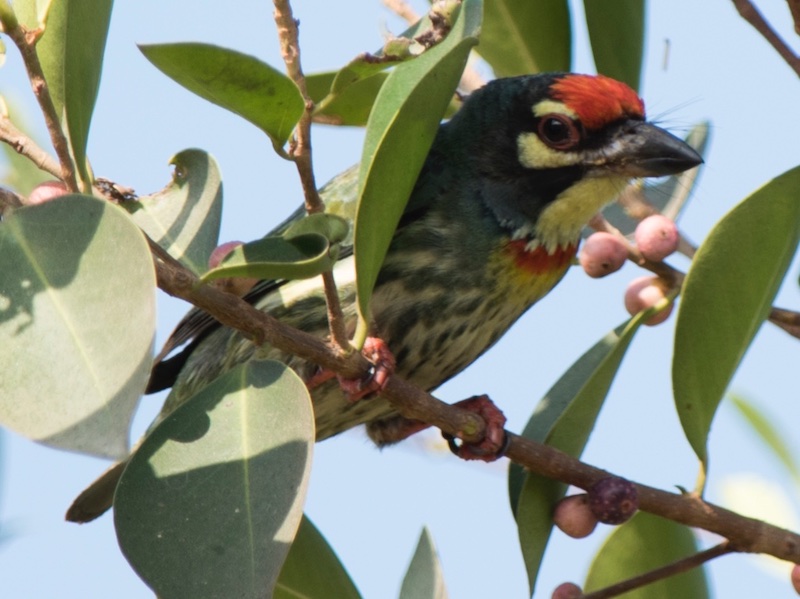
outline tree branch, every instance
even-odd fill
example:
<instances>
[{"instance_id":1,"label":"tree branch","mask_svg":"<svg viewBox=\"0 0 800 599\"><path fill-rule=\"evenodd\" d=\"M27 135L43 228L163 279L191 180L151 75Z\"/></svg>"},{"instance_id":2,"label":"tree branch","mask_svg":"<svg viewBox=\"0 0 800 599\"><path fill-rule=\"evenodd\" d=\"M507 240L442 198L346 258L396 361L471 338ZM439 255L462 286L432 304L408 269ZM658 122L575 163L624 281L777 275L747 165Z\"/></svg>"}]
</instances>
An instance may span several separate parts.
<instances>
[{"instance_id":1,"label":"tree branch","mask_svg":"<svg viewBox=\"0 0 800 599\"><path fill-rule=\"evenodd\" d=\"M579 599L608 599L619 596L627 592L690 570L700 566L711 560L734 551L729 542L724 542L704 551L686 557L672 563L599 590L584 594Z\"/></svg>"},{"instance_id":2,"label":"tree branch","mask_svg":"<svg viewBox=\"0 0 800 599\"><path fill-rule=\"evenodd\" d=\"M0 140L8 144L17 152L32 161L39 169L47 172L57 178L61 178L62 174L62 170L57 161L41 148L29 137L16 128L9 118L0 118Z\"/></svg>"},{"instance_id":3,"label":"tree branch","mask_svg":"<svg viewBox=\"0 0 800 599\"><path fill-rule=\"evenodd\" d=\"M183 299L208 312L224 325L235 328L256 343L268 342L275 347L294 354L348 378L357 378L365 376L371 366L359 352L343 355L333 350L318 338L285 325L236 296L199 283L196 276L167 255L152 241L159 287L169 294ZM680 523L714 532L730 540L738 551L766 553L791 562L800 562L800 535L753 519L747 518L705 502L697 496L670 493L642 485L637 485L640 508ZM470 442L481 441L486 424L478 415L445 403L397 376L392 376L381 393L401 415L436 427L449 434ZM597 480L610 476L608 472L591 466L555 449L509 433L508 457L531 472L585 489L590 488Z\"/></svg>"},{"instance_id":4,"label":"tree branch","mask_svg":"<svg viewBox=\"0 0 800 599\"><path fill-rule=\"evenodd\" d=\"M70 191L79 192L75 172L75 167L71 156L67 139L60 122L60 118L57 112L36 51L36 43L43 32L39 30L28 30L18 22L10 23L3 21L4 31L12 40L20 51L33 91L42 112L54 148L60 164L60 169L57 175L65 184Z\"/></svg>"},{"instance_id":5,"label":"tree branch","mask_svg":"<svg viewBox=\"0 0 800 599\"><path fill-rule=\"evenodd\" d=\"M305 109L296 127L288 156L296 163L304 194L306 210L311 213L324 211L324 204L320 198L314 176L311 147L311 127L314 104L308 93L307 87L300 60L300 50L298 38L298 23L294 18L289 0L274 0L274 18L277 27L282 56L286 65L287 73L297 86L305 103ZM351 348L334 276L330 271L322 274L331 338L335 348L342 353L347 353Z\"/></svg>"},{"instance_id":6,"label":"tree branch","mask_svg":"<svg viewBox=\"0 0 800 599\"><path fill-rule=\"evenodd\" d=\"M800 59L767 22L755 6L748 0L732 0L734 5L741 16L748 22L767 40L799 77L800 75ZM795 20L795 27L797 30L797 15L794 11L797 9L796 2L790 1L790 8L792 9Z\"/></svg>"}]
</instances>

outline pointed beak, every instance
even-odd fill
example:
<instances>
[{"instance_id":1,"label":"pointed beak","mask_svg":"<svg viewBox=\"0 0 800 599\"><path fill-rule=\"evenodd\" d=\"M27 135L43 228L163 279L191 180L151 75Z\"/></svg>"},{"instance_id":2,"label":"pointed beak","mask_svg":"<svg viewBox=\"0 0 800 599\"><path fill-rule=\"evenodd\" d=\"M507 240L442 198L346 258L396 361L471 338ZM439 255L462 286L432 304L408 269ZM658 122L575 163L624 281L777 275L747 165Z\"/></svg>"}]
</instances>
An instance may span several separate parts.
<instances>
[{"instance_id":1,"label":"pointed beak","mask_svg":"<svg viewBox=\"0 0 800 599\"><path fill-rule=\"evenodd\" d=\"M615 134L609 149L605 149L605 167L628 177L656 177L676 174L697 166L703 162L702 157L684 141L656 126L642 121L631 120L621 124Z\"/></svg>"}]
</instances>

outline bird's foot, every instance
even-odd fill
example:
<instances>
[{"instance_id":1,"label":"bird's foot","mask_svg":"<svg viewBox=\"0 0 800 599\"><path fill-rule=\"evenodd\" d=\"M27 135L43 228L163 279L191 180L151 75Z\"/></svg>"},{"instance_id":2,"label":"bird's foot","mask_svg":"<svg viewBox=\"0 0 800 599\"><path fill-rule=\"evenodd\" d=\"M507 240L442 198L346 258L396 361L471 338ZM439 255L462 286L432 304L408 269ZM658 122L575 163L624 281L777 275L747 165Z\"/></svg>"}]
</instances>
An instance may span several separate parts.
<instances>
[{"instance_id":1,"label":"bird's foot","mask_svg":"<svg viewBox=\"0 0 800 599\"><path fill-rule=\"evenodd\" d=\"M376 337L367 337L361 354L373 365L365 377L358 379L347 379L338 375L339 384L352 403L372 394L381 392L389 378L395 372L396 362L394 356L384 341Z\"/></svg>"},{"instance_id":2,"label":"bird's foot","mask_svg":"<svg viewBox=\"0 0 800 599\"><path fill-rule=\"evenodd\" d=\"M506 419L502 412L491 400L487 395L480 395L456 403L455 405L475 413L482 417L486 424L484 438L478 442L466 442L458 440L453 436L443 433L444 437L447 441L451 451L460 458L467 460L481 460L487 462L492 462L504 456L508 448L508 437L504 428Z\"/></svg>"},{"instance_id":3,"label":"bird's foot","mask_svg":"<svg viewBox=\"0 0 800 599\"><path fill-rule=\"evenodd\" d=\"M396 364L395 359L385 342L378 338L368 337L362 350L362 354L373 365L365 377L354 379L349 379L336 375L330 370L322 369L315 373L306 383L307 388L311 390L336 376L342 389L351 402L355 402L371 394L379 392L383 389L390 376L394 373Z\"/></svg>"}]
</instances>

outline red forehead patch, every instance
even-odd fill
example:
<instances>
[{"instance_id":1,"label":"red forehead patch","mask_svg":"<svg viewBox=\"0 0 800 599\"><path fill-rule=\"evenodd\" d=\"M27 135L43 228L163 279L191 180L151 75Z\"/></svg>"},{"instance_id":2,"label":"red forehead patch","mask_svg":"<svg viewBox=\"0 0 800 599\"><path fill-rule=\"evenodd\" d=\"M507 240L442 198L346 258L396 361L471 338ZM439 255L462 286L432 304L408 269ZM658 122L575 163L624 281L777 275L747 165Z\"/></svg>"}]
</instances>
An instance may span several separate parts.
<instances>
[{"instance_id":1,"label":"red forehead patch","mask_svg":"<svg viewBox=\"0 0 800 599\"><path fill-rule=\"evenodd\" d=\"M615 120L625 117L645 118L644 104L635 91L625 84L614 79L600 75L567 75L556 81L552 87L552 98L562 102L577 114L584 126L589 129L598 129Z\"/></svg>"}]
</instances>

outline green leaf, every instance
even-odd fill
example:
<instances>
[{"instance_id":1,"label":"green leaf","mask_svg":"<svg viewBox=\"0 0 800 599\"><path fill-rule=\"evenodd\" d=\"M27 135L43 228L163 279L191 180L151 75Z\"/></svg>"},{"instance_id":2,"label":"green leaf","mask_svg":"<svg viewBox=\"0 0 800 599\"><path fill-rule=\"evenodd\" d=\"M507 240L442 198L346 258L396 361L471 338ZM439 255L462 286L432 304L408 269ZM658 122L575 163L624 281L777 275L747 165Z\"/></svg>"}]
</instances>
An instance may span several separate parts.
<instances>
[{"instance_id":1,"label":"green leaf","mask_svg":"<svg viewBox=\"0 0 800 599\"><path fill-rule=\"evenodd\" d=\"M644 47L644 21L645 5L644 0L584 0L584 8L591 45L597 72L614 78L626 83L635 90L639 89Z\"/></svg>"},{"instance_id":2,"label":"green leaf","mask_svg":"<svg viewBox=\"0 0 800 599\"><path fill-rule=\"evenodd\" d=\"M456 88L470 51L477 42L481 19L481 2L477 0L464 0L451 31L443 41L412 61L401 64L391 73L382 87L369 118L360 168L359 201L355 229L355 258L360 319L355 341L358 346L365 339L371 293L391 239L434 138L442 116Z\"/></svg>"},{"instance_id":3,"label":"green leaf","mask_svg":"<svg viewBox=\"0 0 800 599\"><path fill-rule=\"evenodd\" d=\"M427 528L423 528L417 547L403 581L400 592L399 599L447 599L447 593L444 582L441 566L432 537Z\"/></svg>"},{"instance_id":4,"label":"green leaf","mask_svg":"<svg viewBox=\"0 0 800 599\"><path fill-rule=\"evenodd\" d=\"M335 252L331 252L328 240L320 234L308 233L288 239L271 236L236 247L224 258L219 266L205 273L201 278L202 283L225 277L242 277L260 279L300 279L309 278L331 269L335 262Z\"/></svg>"},{"instance_id":5,"label":"green leaf","mask_svg":"<svg viewBox=\"0 0 800 599\"><path fill-rule=\"evenodd\" d=\"M589 438L608 392L628 347L640 325L653 314L647 310L614 329L579 358L552 387L540 402L524 430L522 436L554 447L574 457L580 456ZM509 493L512 510L517 520L519 539L529 578L530 589L533 594L542 558L552 530L552 515L555 503L565 494L566 485L544 477L527 473L519 466L511 464L509 470Z\"/></svg>"},{"instance_id":6,"label":"green leaf","mask_svg":"<svg viewBox=\"0 0 800 599\"><path fill-rule=\"evenodd\" d=\"M293 82L279 71L252 56L212 45L199 43L174 43L169 44L139 45L140 49L147 59L166 75L197 95L242 117L258 127L269 136L277 151L283 146L303 113L304 103L301 94Z\"/></svg>"},{"instance_id":7,"label":"green leaf","mask_svg":"<svg viewBox=\"0 0 800 599\"><path fill-rule=\"evenodd\" d=\"M672 378L676 407L687 439L702 462L707 465L707 439L714 415L729 383L759 327L766 317L800 240L800 206L796 192L800 185L800 166L774 179L731 210L713 229L698 250L684 284L676 325Z\"/></svg>"},{"instance_id":8,"label":"green leaf","mask_svg":"<svg viewBox=\"0 0 800 599\"><path fill-rule=\"evenodd\" d=\"M491 66L496 76L505 77L551 71L569 71L571 64L571 33L569 3L565 0L495 0L485 3L483 24L478 52Z\"/></svg>"},{"instance_id":9,"label":"green leaf","mask_svg":"<svg viewBox=\"0 0 800 599\"><path fill-rule=\"evenodd\" d=\"M366 126L371 109L380 89L388 75L382 72L365 79L357 81L335 95L328 96L337 73L330 72L309 75L305 78L309 94L316 105L313 117L319 122L335 125Z\"/></svg>"},{"instance_id":10,"label":"green leaf","mask_svg":"<svg viewBox=\"0 0 800 599\"><path fill-rule=\"evenodd\" d=\"M163 190L135 201L123 203L123 207L132 212L133 220L155 241L171 255L196 274L204 272L207 268L208 258L218 242L222 207L222 185L220 172L214 158L202 150L190 149L181 152L170 159L169 163L174 166L173 179Z\"/></svg>"},{"instance_id":11,"label":"green leaf","mask_svg":"<svg viewBox=\"0 0 800 599\"><path fill-rule=\"evenodd\" d=\"M762 408L740 395L731 395L730 400L733 406L750 426L756 434L775 455L784 466L796 482L800 482L800 467L788 442L786 436L782 433L774 419L769 416Z\"/></svg>"},{"instance_id":12,"label":"green leaf","mask_svg":"<svg viewBox=\"0 0 800 599\"><path fill-rule=\"evenodd\" d=\"M129 421L148 380L155 326L155 280L151 256L142 234L123 211L105 201L86 196L68 195L46 203L15 210L0 226L0 254L2 261L0 283L0 360L9 367L0 378L0 423L41 443L65 449L118 458L127 454Z\"/></svg>"},{"instance_id":13,"label":"green leaf","mask_svg":"<svg viewBox=\"0 0 800 599\"><path fill-rule=\"evenodd\" d=\"M282 569L272 599L331 599L360 599L361 596L337 556L324 537L305 515L301 522L295 538Z\"/></svg>"},{"instance_id":14,"label":"green leaf","mask_svg":"<svg viewBox=\"0 0 800 599\"><path fill-rule=\"evenodd\" d=\"M113 0L61 0L51 4L47 18L45 32L37 44L36 48L56 111L68 135L71 151L83 190L89 192L92 179L86 156L89 130L99 87L105 46L109 26ZM23 0L15 3L15 8L24 23L35 26L39 20L36 0Z\"/></svg>"},{"instance_id":15,"label":"green leaf","mask_svg":"<svg viewBox=\"0 0 800 599\"><path fill-rule=\"evenodd\" d=\"M326 213L315 213L304 217L291 223L282 234L285 239L290 240L299 236L310 234L314 234L325 237L332 244L340 243L346 239L349 232L350 226L349 222L344 218L334 214Z\"/></svg>"},{"instance_id":16,"label":"green leaf","mask_svg":"<svg viewBox=\"0 0 800 599\"><path fill-rule=\"evenodd\" d=\"M160 597L200 599L206 597L264 598L271 595L302 516L314 441L313 413L307 389L297 375L284 364L270 361L251 361L228 372L178 408L153 429L130 460L119 483L114 500L115 526L122 551L140 576Z\"/></svg>"},{"instance_id":17,"label":"green leaf","mask_svg":"<svg viewBox=\"0 0 800 599\"><path fill-rule=\"evenodd\" d=\"M597 554L590 568L584 587L586 593L597 590L684 558L697 552L697 544L693 534L687 527L648 513L639 512L628 522L615 528ZM704 569L696 568L687 572L672 576L622 595L626 599L673 599L678 598L707 599L710 595Z\"/></svg>"}]
</instances>

